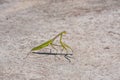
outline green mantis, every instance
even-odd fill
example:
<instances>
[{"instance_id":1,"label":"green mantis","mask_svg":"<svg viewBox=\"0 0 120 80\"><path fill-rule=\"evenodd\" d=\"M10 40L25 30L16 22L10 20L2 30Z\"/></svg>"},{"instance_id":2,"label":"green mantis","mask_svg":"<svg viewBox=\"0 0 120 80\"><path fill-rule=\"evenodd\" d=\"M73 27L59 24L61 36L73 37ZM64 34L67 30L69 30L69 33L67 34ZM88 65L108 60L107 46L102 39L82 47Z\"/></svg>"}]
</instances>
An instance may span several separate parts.
<instances>
[{"instance_id":1,"label":"green mantis","mask_svg":"<svg viewBox=\"0 0 120 80\"><path fill-rule=\"evenodd\" d=\"M72 48L62 41L62 38L63 34L66 34L66 31L64 31L60 33L53 38L47 41L36 47L32 48L31 52L32 51L41 50L42 49L50 45L51 45L52 48L56 50L58 50L53 46L59 46L54 44L53 43L57 37L58 38L60 35L60 46L64 49L62 50L66 50L66 52L68 47L71 51L73 51Z\"/></svg>"},{"instance_id":2,"label":"green mantis","mask_svg":"<svg viewBox=\"0 0 120 80\"><path fill-rule=\"evenodd\" d=\"M33 52L39 50L40 50L50 45L53 49L58 50L53 46L61 46L63 50L65 50L67 52L69 51L67 50L68 48L73 52L72 48L62 41L63 34L66 34L66 31L63 31L51 39L43 43L42 44L31 49L31 52L35 53ZM58 45L54 44L54 42L59 36L60 38L60 42L59 40L60 45ZM69 60L70 63L70 59L68 58L69 56L67 55L73 55L71 54L59 54L58 55L65 55L63 56L68 60ZM56 55L58 54L57 53L56 54L52 53L49 54L53 55ZM24 59L28 57L27 56L30 54L28 53L26 57ZM39 53L42 54L43 54L43 53ZM47 52L46 54L48 54ZM44 53L44 54L45 54L46 53Z\"/></svg>"}]
</instances>

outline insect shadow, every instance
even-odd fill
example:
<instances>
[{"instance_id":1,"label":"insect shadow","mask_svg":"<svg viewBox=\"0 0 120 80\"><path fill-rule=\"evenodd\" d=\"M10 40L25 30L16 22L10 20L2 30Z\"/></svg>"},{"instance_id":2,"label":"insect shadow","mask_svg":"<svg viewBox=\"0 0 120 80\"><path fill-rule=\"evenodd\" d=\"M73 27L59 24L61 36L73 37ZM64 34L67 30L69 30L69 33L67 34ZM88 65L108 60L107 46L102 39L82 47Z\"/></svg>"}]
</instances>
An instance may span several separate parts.
<instances>
[{"instance_id":1,"label":"insect shadow","mask_svg":"<svg viewBox=\"0 0 120 80\"><path fill-rule=\"evenodd\" d=\"M33 52L31 53L42 55L56 55L54 56L60 55L65 57L65 59L66 59L70 62L71 62L70 58L74 58L71 56L74 54L64 53L57 53L45 52Z\"/></svg>"}]
</instances>

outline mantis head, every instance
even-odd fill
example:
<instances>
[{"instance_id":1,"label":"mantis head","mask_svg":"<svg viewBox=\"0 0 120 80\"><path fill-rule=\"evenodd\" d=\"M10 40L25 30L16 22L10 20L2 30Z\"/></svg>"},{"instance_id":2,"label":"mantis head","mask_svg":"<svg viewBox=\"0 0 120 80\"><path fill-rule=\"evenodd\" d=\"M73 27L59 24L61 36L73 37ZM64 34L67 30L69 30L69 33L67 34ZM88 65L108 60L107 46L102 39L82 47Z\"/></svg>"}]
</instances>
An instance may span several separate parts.
<instances>
[{"instance_id":1,"label":"mantis head","mask_svg":"<svg viewBox=\"0 0 120 80\"><path fill-rule=\"evenodd\" d=\"M64 31L63 30L62 34L66 34L68 32Z\"/></svg>"}]
</instances>

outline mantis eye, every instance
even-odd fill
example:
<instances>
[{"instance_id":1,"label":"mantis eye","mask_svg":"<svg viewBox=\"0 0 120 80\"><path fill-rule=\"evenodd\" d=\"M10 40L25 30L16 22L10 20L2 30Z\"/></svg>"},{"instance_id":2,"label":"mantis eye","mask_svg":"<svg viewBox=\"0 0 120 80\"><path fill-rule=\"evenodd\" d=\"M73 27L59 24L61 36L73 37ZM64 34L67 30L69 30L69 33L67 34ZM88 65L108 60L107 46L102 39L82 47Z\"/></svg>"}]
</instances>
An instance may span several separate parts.
<instances>
[{"instance_id":1,"label":"mantis eye","mask_svg":"<svg viewBox=\"0 0 120 80\"><path fill-rule=\"evenodd\" d=\"M65 34L68 32L64 31L61 33Z\"/></svg>"}]
</instances>

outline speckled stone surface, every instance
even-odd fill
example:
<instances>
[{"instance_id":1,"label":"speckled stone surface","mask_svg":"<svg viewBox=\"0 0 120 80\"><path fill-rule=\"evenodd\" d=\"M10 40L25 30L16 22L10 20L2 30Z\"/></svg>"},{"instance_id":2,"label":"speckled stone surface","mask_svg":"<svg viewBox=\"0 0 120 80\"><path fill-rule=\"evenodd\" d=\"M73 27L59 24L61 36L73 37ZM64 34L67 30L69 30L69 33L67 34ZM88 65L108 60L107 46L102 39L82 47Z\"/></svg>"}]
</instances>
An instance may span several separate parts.
<instances>
[{"instance_id":1,"label":"speckled stone surface","mask_svg":"<svg viewBox=\"0 0 120 80\"><path fill-rule=\"evenodd\" d=\"M0 0L0 80L120 80L120 0ZM56 58L55 56L30 54L28 58L22 59L29 53L32 48L53 37L61 31L67 31L67 33L64 37L64 41L72 47L74 51L73 53L73 57L70 64L63 56L59 56L60 59ZM43 51L49 52L49 48L45 48ZM58 52L62 51L59 48Z\"/></svg>"}]
</instances>

